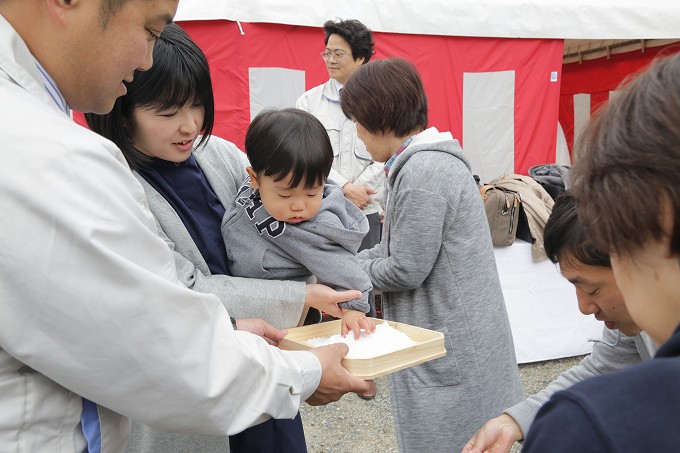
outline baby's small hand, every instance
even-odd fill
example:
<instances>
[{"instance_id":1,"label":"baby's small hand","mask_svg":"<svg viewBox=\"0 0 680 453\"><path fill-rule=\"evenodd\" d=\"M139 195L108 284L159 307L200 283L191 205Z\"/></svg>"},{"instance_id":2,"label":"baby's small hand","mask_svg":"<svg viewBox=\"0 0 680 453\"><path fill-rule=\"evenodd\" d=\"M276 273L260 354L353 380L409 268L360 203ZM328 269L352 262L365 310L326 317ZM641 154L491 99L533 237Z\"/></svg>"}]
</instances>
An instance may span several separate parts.
<instances>
[{"instance_id":1,"label":"baby's small hand","mask_svg":"<svg viewBox=\"0 0 680 453\"><path fill-rule=\"evenodd\" d=\"M341 334L344 338L350 330L353 331L355 340L359 339L361 333L361 329L364 329L365 333L370 334L375 331L375 321L371 318L367 318L364 313L354 310L347 310L343 309L343 314L341 324Z\"/></svg>"}]
</instances>

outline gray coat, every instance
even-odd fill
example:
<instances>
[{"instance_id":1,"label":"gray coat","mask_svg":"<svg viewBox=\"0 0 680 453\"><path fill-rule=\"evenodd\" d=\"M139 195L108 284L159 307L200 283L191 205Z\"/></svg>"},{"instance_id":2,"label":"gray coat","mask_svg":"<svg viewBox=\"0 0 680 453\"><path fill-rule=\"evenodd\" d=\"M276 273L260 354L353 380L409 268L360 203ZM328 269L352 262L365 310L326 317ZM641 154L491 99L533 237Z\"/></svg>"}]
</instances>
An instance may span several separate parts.
<instances>
[{"instance_id":1,"label":"gray coat","mask_svg":"<svg viewBox=\"0 0 680 453\"><path fill-rule=\"evenodd\" d=\"M278 327L285 328L296 326L301 316L305 298L305 282L259 280L211 274L207 264L178 215L164 197L139 175L135 174L145 191L149 206L157 222L159 233L173 250L178 274L181 282L194 291L214 294L220 298L231 316L237 318L261 318ZM247 175L245 168L248 164L246 156L234 144L212 135L205 147L193 151L196 160L223 206L227 207L233 200L241 183ZM133 421L127 453L176 453L193 451L205 453L229 453L229 442L227 436L203 436L160 432L143 424Z\"/></svg>"},{"instance_id":2,"label":"gray coat","mask_svg":"<svg viewBox=\"0 0 680 453\"><path fill-rule=\"evenodd\" d=\"M262 204L259 193L250 187L251 180L247 179L234 200L227 206L222 225L222 234L226 245L230 269L233 274L271 279L299 279L314 275L319 282L338 290L354 289L362 291L362 299L352 300L338 304L343 308L365 312L369 311L368 295L372 289L370 280L357 261L356 253L369 229L367 217L353 203L345 198L341 188L330 181L324 187L320 209L313 218L298 224L288 224L272 218Z\"/></svg>"},{"instance_id":3,"label":"gray coat","mask_svg":"<svg viewBox=\"0 0 680 453\"><path fill-rule=\"evenodd\" d=\"M388 198L382 243L372 249L361 252L359 257L375 288L382 291L384 318L443 332L447 356L391 375L393 409L400 452L458 452L483 423L524 398L515 357L512 336L499 280L483 203L460 145L448 133L442 134L432 128L420 133L393 164L388 179Z\"/></svg>"}]
</instances>

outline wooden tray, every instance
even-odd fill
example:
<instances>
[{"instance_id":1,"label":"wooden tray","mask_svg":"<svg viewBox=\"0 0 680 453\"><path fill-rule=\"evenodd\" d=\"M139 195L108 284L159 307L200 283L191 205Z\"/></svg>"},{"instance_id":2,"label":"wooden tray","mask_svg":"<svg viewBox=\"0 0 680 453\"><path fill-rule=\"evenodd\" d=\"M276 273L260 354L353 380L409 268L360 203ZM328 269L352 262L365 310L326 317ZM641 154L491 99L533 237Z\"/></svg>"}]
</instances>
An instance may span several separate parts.
<instances>
[{"instance_id":1,"label":"wooden tray","mask_svg":"<svg viewBox=\"0 0 680 453\"><path fill-rule=\"evenodd\" d=\"M369 380L431 360L444 356L446 352L444 344L444 337L442 333L402 323L375 319L376 324L388 322L391 327L408 335L416 344L409 347L372 358L342 359L342 364L349 372L360 379ZM286 350L307 350L312 348L304 341L318 337L329 337L340 332L340 320L335 320L312 325L288 329L288 335L279 342L279 348Z\"/></svg>"}]
</instances>

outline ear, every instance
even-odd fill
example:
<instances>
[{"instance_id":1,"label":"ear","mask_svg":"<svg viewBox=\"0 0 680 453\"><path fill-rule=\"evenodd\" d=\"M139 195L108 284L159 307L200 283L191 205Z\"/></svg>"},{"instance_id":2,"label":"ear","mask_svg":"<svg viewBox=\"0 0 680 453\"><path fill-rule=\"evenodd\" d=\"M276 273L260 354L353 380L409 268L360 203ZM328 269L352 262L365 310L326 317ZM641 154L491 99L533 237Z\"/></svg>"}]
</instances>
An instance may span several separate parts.
<instances>
[{"instance_id":1,"label":"ear","mask_svg":"<svg viewBox=\"0 0 680 453\"><path fill-rule=\"evenodd\" d=\"M363 65L365 61L365 57L360 57L355 60L358 62L362 65Z\"/></svg>"},{"instance_id":2,"label":"ear","mask_svg":"<svg viewBox=\"0 0 680 453\"><path fill-rule=\"evenodd\" d=\"M46 5L50 15L54 19L61 25L64 25L66 22L66 15L80 4L82 0L45 0Z\"/></svg>"},{"instance_id":3,"label":"ear","mask_svg":"<svg viewBox=\"0 0 680 453\"><path fill-rule=\"evenodd\" d=\"M246 166L246 170L250 178L250 184L251 188L256 190L259 189L259 184L257 178L257 174L251 166Z\"/></svg>"}]
</instances>

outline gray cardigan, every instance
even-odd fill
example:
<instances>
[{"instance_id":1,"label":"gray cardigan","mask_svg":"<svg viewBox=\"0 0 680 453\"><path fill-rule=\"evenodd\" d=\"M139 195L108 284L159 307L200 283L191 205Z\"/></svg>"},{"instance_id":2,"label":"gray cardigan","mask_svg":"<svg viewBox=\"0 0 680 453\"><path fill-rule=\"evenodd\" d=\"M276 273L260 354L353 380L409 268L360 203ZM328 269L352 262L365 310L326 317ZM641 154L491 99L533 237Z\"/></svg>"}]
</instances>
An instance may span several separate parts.
<instances>
[{"instance_id":1,"label":"gray cardigan","mask_svg":"<svg viewBox=\"0 0 680 453\"><path fill-rule=\"evenodd\" d=\"M160 234L173 251L178 275L181 282L194 291L215 294L222 301L231 316L237 318L261 318L278 327L283 328L296 326L301 316L304 305L306 291L304 282L270 281L210 274L209 268L180 218L168 202L140 175L135 173L145 191L149 206L156 220ZM193 150L196 160L224 207L231 203L241 183L247 175L245 168L248 164L246 156L233 144L213 135L202 148ZM190 451L199 451L203 453L229 453L228 436L203 436L161 432L134 421L126 453L166 453Z\"/></svg>"},{"instance_id":2,"label":"gray cardigan","mask_svg":"<svg viewBox=\"0 0 680 453\"><path fill-rule=\"evenodd\" d=\"M150 209L156 219L160 233L174 253L177 272L181 282L191 289L199 292L215 294L224 304L231 316L238 318L261 318L273 325L280 328L294 327L298 324L304 307L305 295L305 282L258 280L211 274L207 264L178 215L164 197L139 175L135 174L145 191ZM248 164L247 157L234 144L213 135L204 147L194 150L193 155L225 209L231 204L241 184L247 175L245 168Z\"/></svg>"},{"instance_id":3,"label":"gray cardigan","mask_svg":"<svg viewBox=\"0 0 680 453\"><path fill-rule=\"evenodd\" d=\"M391 375L393 410L400 452L460 452L467 441L483 423L525 398L514 353L512 336L499 280L483 203L467 162L458 143L448 133L442 134L432 128L420 133L395 161L388 176L388 197L382 243L357 255L377 290L381 290L385 318L443 332L447 356Z\"/></svg>"}]
</instances>

